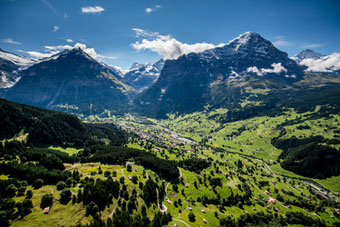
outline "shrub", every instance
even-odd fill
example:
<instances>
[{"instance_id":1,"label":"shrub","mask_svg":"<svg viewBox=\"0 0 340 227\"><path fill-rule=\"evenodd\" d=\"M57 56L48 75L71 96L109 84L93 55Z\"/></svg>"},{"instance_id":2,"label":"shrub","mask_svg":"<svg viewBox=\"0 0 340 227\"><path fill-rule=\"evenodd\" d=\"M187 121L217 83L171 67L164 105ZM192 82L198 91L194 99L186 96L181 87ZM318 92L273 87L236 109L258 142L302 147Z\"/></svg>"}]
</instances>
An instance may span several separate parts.
<instances>
[{"instance_id":1,"label":"shrub","mask_svg":"<svg viewBox=\"0 0 340 227\"><path fill-rule=\"evenodd\" d=\"M57 187L57 190L60 191L66 188L67 186L65 182L63 181L59 181L56 187Z\"/></svg>"},{"instance_id":2,"label":"shrub","mask_svg":"<svg viewBox=\"0 0 340 227\"><path fill-rule=\"evenodd\" d=\"M36 181L35 179L34 185L33 185L35 189L39 189L40 188L44 185L44 181L41 179L37 179Z\"/></svg>"},{"instance_id":3,"label":"shrub","mask_svg":"<svg viewBox=\"0 0 340 227\"><path fill-rule=\"evenodd\" d=\"M60 199L60 203L62 204L66 204L71 200L71 196L72 194L70 189L68 188L66 188L62 190L60 194L61 198Z\"/></svg>"},{"instance_id":4,"label":"shrub","mask_svg":"<svg viewBox=\"0 0 340 227\"><path fill-rule=\"evenodd\" d=\"M6 189L6 193L9 198L10 196L10 198L15 196L17 191L17 187L13 184L10 184Z\"/></svg>"},{"instance_id":5,"label":"shrub","mask_svg":"<svg viewBox=\"0 0 340 227\"><path fill-rule=\"evenodd\" d=\"M191 211L188 215L189 221L191 222L195 222L196 221L195 218L195 214L192 212Z\"/></svg>"},{"instance_id":6,"label":"shrub","mask_svg":"<svg viewBox=\"0 0 340 227\"><path fill-rule=\"evenodd\" d=\"M26 197L24 198L28 199L31 199L33 195L33 194L32 190L28 190L26 193Z\"/></svg>"},{"instance_id":7,"label":"shrub","mask_svg":"<svg viewBox=\"0 0 340 227\"><path fill-rule=\"evenodd\" d=\"M53 204L53 200L54 198L52 194L44 194L41 200L40 208L41 207L43 209L47 207L51 207Z\"/></svg>"},{"instance_id":8,"label":"shrub","mask_svg":"<svg viewBox=\"0 0 340 227\"><path fill-rule=\"evenodd\" d=\"M91 201L89 204L89 205L86 206L86 216L92 215L90 216L96 216L96 215L99 211L99 209L95 202Z\"/></svg>"}]
</instances>

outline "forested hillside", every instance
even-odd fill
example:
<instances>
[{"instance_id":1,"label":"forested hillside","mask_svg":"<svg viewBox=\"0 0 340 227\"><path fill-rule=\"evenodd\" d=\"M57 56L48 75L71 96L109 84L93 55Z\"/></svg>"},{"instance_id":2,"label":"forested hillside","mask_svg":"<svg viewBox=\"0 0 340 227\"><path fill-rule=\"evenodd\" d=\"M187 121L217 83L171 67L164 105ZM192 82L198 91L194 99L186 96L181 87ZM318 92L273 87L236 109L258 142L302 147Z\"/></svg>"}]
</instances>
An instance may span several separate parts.
<instances>
[{"instance_id":1,"label":"forested hillside","mask_svg":"<svg viewBox=\"0 0 340 227\"><path fill-rule=\"evenodd\" d=\"M31 106L19 104L2 99L0 99L0 140L13 138L16 135L23 131L24 134L28 134L26 140L28 144L55 145L63 146L82 147L88 144L103 143L105 139L112 145L122 145L127 142L128 136L125 132L119 129L115 126L111 124L84 124L76 117L72 115L60 112L53 111Z\"/></svg>"}]
</instances>

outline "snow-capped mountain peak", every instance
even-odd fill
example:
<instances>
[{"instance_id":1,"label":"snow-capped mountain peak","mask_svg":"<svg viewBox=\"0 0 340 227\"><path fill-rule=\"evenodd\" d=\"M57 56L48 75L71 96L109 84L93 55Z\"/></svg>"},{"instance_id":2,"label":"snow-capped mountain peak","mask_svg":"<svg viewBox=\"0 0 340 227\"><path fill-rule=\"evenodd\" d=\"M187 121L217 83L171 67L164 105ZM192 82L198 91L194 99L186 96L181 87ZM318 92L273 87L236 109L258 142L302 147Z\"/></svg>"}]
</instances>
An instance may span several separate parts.
<instances>
[{"instance_id":1,"label":"snow-capped mountain peak","mask_svg":"<svg viewBox=\"0 0 340 227\"><path fill-rule=\"evenodd\" d=\"M145 64L141 64L136 62L133 62L132 67L131 65L130 71L139 69L140 68L145 66Z\"/></svg>"},{"instance_id":2,"label":"snow-capped mountain peak","mask_svg":"<svg viewBox=\"0 0 340 227\"><path fill-rule=\"evenodd\" d=\"M254 32L246 32L240 35L236 38L230 41L227 45L231 45L235 46L234 50L237 51L240 47L249 45L250 40L252 39L257 41L262 38L263 39L260 35Z\"/></svg>"},{"instance_id":3,"label":"snow-capped mountain peak","mask_svg":"<svg viewBox=\"0 0 340 227\"><path fill-rule=\"evenodd\" d=\"M133 63L132 67L130 69L125 75L124 77L126 81L127 81L135 88L137 92L140 92L147 88L153 83L157 80L163 68L164 64L164 59L160 59L159 61L145 64Z\"/></svg>"},{"instance_id":4,"label":"snow-capped mountain peak","mask_svg":"<svg viewBox=\"0 0 340 227\"><path fill-rule=\"evenodd\" d=\"M244 57L248 55L256 57L262 57L268 54L268 53L272 53L276 52L273 44L256 33L254 32L245 32L229 42L223 46L221 46L198 53L201 59L222 59L234 57Z\"/></svg>"},{"instance_id":5,"label":"snow-capped mountain peak","mask_svg":"<svg viewBox=\"0 0 340 227\"><path fill-rule=\"evenodd\" d=\"M295 56L296 57L291 58L299 62L303 60L304 59L317 59L324 56L324 55L321 54L314 51L310 49L305 49L307 50L304 50L300 52Z\"/></svg>"}]
</instances>

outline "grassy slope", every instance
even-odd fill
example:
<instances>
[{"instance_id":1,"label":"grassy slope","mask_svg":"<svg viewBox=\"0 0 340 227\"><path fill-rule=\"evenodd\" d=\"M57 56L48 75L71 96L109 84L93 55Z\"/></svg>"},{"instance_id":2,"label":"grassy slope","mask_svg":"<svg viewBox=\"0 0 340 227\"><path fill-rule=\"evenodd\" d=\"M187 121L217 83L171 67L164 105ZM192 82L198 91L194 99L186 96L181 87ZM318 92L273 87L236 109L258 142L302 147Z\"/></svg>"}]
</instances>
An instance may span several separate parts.
<instances>
[{"instance_id":1,"label":"grassy slope","mask_svg":"<svg viewBox=\"0 0 340 227\"><path fill-rule=\"evenodd\" d=\"M90 222L91 218L85 216L85 210L81 204L77 204L73 205L70 201L67 205L63 205L59 203L60 193L61 192L57 191L55 186L45 186L37 190L33 190L33 194L32 201L34 206L32 212L21 220L16 221L12 223L12 226L64 226L75 225L79 223L86 224ZM44 215L40 206L41 197L47 193L52 193L54 197L54 201L49 214L48 215ZM25 197L16 197L15 200L18 201L23 201Z\"/></svg>"}]
</instances>

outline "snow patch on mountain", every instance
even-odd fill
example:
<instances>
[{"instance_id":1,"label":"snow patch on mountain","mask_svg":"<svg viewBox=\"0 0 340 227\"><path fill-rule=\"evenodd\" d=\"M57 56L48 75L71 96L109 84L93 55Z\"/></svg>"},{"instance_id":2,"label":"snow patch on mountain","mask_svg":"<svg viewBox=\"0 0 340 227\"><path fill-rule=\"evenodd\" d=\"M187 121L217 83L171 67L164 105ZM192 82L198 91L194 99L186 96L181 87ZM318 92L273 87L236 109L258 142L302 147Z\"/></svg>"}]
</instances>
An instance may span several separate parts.
<instances>
[{"instance_id":1,"label":"snow patch on mountain","mask_svg":"<svg viewBox=\"0 0 340 227\"><path fill-rule=\"evenodd\" d=\"M127 72L129 72L129 70L116 66L110 66L112 65L108 66L113 72L121 77L124 77Z\"/></svg>"},{"instance_id":2,"label":"snow patch on mountain","mask_svg":"<svg viewBox=\"0 0 340 227\"><path fill-rule=\"evenodd\" d=\"M0 58L2 58L9 61L18 66L24 68L26 68L38 62L36 60L24 57L11 53L4 51L1 48L0 50Z\"/></svg>"},{"instance_id":3,"label":"snow patch on mountain","mask_svg":"<svg viewBox=\"0 0 340 227\"><path fill-rule=\"evenodd\" d=\"M11 77L7 75L6 74L5 72L1 72L0 81L0 87L3 88L10 88L14 86L20 79L22 77L13 76ZM15 73L16 75L16 72Z\"/></svg>"}]
</instances>

